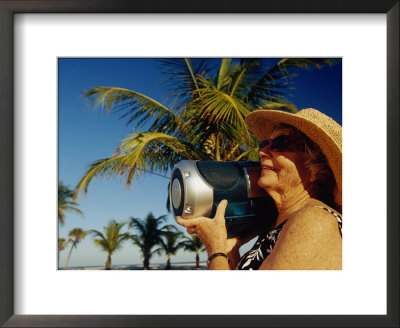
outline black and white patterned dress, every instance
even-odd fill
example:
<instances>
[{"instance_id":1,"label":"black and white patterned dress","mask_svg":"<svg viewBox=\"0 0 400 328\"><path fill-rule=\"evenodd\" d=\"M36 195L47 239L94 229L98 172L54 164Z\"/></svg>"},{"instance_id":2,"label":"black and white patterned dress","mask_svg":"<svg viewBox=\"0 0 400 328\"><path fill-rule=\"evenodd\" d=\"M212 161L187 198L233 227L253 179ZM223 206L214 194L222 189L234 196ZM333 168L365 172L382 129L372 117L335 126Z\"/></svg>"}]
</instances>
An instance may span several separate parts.
<instances>
[{"instance_id":1,"label":"black and white patterned dress","mask_svg":"<svg viewBox=\"0 0 400 328\"><path fill-rule=\"evenodd\" d=\"M278 226L272 230L265 234L260 235L257 241L251 249L242 256L236 268L238 270L258 270L261 265L266 258L270 255L274 247L280 233L287 219ZM334 215L338 223L340 233L342 234L342 218L336 213L329 209L322 206L317 205L314 207L318 207L323 209Z\"/></svg>"}]
</instances>

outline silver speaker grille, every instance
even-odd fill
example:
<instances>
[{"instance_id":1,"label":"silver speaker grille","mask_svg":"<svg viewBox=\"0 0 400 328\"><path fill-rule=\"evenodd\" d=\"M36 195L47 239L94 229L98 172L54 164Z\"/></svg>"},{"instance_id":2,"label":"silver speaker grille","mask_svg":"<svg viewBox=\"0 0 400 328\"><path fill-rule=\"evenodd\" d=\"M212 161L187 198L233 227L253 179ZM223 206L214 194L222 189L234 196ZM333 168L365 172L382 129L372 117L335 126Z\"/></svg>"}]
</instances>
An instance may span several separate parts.
<instances>
[{"instance_id":1,"label":"silver speaker grille","mask_svg":"<svg viewBox=\"0 0 400 328\"><path fill-rule=\"evenodd\" d=\"M174 166L172 173L172 182L170 192L171 203L173 210L174 217L181 216L184 218L190 218L202 216L209 217L212 211L213 199L213 190L201 176L197 168L197 160L184 160ZM183 179L183 187L177 178L174 178L174 174L175 170L179 170ZM182 213L177 213L177 210L183 203Z\"/></svg>"}]
</instances>

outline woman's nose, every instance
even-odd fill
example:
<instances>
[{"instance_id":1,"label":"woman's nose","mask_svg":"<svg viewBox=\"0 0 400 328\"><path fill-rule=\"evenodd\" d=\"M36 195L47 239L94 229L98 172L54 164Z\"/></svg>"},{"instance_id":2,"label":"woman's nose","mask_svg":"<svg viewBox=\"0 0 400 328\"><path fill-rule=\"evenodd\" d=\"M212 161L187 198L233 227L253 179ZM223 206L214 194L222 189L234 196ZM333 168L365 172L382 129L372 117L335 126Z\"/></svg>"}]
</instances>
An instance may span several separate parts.
<instances>
[{"instance_id":1,"label":"woman's nose","mask_svg":"<svg viewBox=\"0 0 400 328\"><path fill-rule=\"evenodd\" d=\"M259 151L259 157L262 158L271 158L272 156L270 152L270 147L268 146L266 146L262 148Z\"/></svg>"}]
</instances>

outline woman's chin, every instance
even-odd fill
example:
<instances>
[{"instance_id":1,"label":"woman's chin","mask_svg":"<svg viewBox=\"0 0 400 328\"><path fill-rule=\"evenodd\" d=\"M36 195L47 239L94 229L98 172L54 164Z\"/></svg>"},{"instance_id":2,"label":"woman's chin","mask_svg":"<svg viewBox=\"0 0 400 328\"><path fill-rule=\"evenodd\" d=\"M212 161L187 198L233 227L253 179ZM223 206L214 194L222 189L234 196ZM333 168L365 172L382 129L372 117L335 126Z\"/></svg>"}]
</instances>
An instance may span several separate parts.
<instances>
[{"instance_id":1,"label":"woman's chin","mask_svg":"<svg viewBox=\"0 0 400 328\"><path fill-rule=\"evenodd\" d=\"M272 187L273 185L273 181L270 180L272 179L268 179L264 177L264 178L259 179L258 184L259 187L267 191L268 193L268 189Z\"/></svg>"}]
</instances>

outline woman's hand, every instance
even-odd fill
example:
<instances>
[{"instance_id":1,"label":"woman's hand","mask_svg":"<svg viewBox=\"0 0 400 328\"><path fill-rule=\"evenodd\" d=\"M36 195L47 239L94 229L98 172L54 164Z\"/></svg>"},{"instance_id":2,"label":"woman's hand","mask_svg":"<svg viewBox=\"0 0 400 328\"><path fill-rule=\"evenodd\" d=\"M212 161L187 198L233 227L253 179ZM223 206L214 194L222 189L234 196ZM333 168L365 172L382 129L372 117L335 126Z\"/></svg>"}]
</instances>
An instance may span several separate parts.
<instances>
[{"instance_id":1,"label":"woman's hand","mask_svg":"<svg viewBox=\"0 0 400 328\"><path fill-rule=\"evenodd\" d=\"M224 216L228 202L223 199L218 206L214 220L206 217L199 217L191 219L184 219L178 216L177 219L177 223L187 228L187 233L191 234L196 233L205 246L209 256L215 253L220 252L225 253L230 259L229 265L230 269L235 269L240 259L239 248L257 235L256 233L242 238L238 236L230 238L227 238L227 233ZM221 269L221 267L217 265L216 267L212 266L211 268Z\"/></svg>"},{"instance_id":2,"label":"woman's hand","mask_svg":"<svg viewBox=\"0 0 400 328\"><path fill-rule=\"evenodd\" d=\"M184 219L178 216L177 219L177 223L187 228L187 233L191 234L196 233L205 246L209 256L217 252L228 253L227 246L233 247L236 243L232 241L228 242L227 233L225 222L225 212L228 202L225 199L218 204L214 220L206 217L200 217L189 219Z\"/></svg>"}]
</instances>

